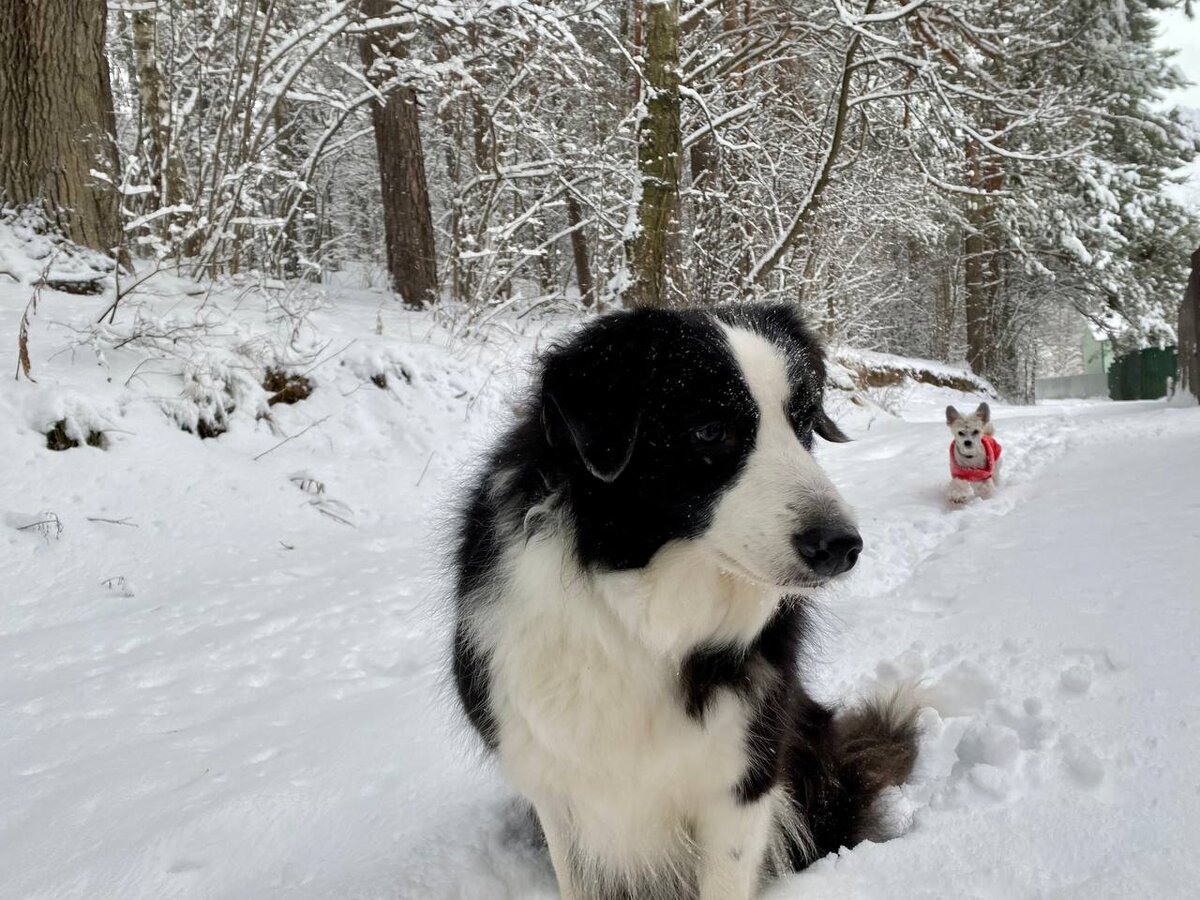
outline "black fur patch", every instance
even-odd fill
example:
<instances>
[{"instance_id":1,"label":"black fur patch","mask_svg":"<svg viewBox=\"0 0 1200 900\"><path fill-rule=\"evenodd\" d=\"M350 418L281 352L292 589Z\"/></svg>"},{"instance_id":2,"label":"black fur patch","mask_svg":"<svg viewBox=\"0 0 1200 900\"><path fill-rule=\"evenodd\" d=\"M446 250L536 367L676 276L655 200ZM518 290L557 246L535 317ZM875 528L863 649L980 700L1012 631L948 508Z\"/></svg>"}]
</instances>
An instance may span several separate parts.
<instances>
[{"instance_id":1,"label":"black fur patch","mask_svg":"<svg viewBox=\"0 0 1200 900\"><path fill-rule=\"evenodd\" d=\"M498 745L498 732L489 697L489 658L469 641L465 628L461 623L456 630L453 651L453 671L459 697L468 720L478 733L488 749L494 751Z\"/></svg>"},{"instance_id":2,"label":"black fur patch","mask_svg":"<svg viewBox=\"0 0 1200 900\"><path fill-rule=\"evenodd\" d=\"M681 667L680 678L685 710L692 719L702 721L709 705L719 688L728 688L742 695L750 689L751 683L746 670L746 652L744 648L728 644L698 648L689 654Z\"/></svg>"},{"instance_id":3,"label":"black fur patch","mask_svg":"<svg viewBox=\"0 0 1200 900\"><path fill-rule=\"evenodd\" d=\"M751 706L746 738L747 768L735 789L736 796L743 804L756 801L780 780L784 760L791 736L792 717L790 713L792 698L803 691L797 678L797 663L809 626L808 612L801 598L790 598L780 609L749 646L724 645L699 648L688 655L681 668L680 679L685 708L690 716L700 721L719 689L730 689Z\"/></svg>"},{"instance_id":4,"label":"black fur patch","mask_svg":"<svg viewBox=\"0 0 1200 900\"><path fill-rule=\"evenodd\" d=\"M789 719L788 711L790 695L796 686L781 680L771 685L756 706L748 724L746 743L748 765L734 792L741 804L754 803L774 787L780 780L783 771L784 753L786 749Z\"/></svg>"},{"instance_id":5,"label":"black fur patch","mask_svg":"<svg viewBox=\"0 0 1200 900\"><path fill-rule=\"evenodd\" d=\"M643 567L667 541L697 536L706 528L723 490L735 479L752 448L759 415L722 331L710 316L701 314L640 311L604 317L585 328L571 343L547 356L541 392L550 481L563 484L565 505L569 507L581 563L609 570Z\"/></svg>"}]
</instances>

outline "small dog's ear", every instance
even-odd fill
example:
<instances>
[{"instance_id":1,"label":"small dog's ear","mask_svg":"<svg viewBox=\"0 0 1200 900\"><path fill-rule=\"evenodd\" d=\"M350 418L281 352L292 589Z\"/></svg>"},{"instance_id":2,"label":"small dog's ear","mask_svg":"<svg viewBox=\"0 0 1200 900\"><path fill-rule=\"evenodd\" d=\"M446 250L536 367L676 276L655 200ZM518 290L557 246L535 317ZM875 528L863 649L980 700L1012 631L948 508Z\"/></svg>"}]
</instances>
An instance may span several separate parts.
<instances>
[{"instance_id":1,"label":"small dog's ear","mask_svg":"<svg viewBox=\"0 0 1200 900\"><path fill-rule=\"evenodd\" d=\"M945 413L946 417L946 424L952 427L962 415L960 414L953 405L948 405Z\"/></svg>"},{"instance_id":2,"label":"small dog's ear","mask_svg":"<svg viewBox=\"0 0 1200 900\"><path fill-rule=\"evenodd\" d=\"M653 373L653 347L648 328L638 327L642 324L620 314L602 319L585 329L575 340L547 360L542 385L542 421L548 442L557 448L569 442L589 473L607 484L619 478L633 456L645 400Z\"/></svg>"},{"instance_id":3,"label":"small dog's ear","mask_svg":"<svg viewBox=\"0 0 1200 900\"><path fill-rule=\"evenodd\" d=\"M987 402L981 402L976 411L976 415L980 418L981 422L986 425L990 422L990 408Z\"/></svg>"},{"instance_id":4,"label":"small dog's ear","mask_svg":"<svg viewBox=\"0 0 1200 900\"><path fill-rule=\"evenodd\" d=\"M837 443L851 442L851 439L832 420L824 410L820 409L817 414L814 423L814 432L827 441Z\"/></svg>"}]
</instances>

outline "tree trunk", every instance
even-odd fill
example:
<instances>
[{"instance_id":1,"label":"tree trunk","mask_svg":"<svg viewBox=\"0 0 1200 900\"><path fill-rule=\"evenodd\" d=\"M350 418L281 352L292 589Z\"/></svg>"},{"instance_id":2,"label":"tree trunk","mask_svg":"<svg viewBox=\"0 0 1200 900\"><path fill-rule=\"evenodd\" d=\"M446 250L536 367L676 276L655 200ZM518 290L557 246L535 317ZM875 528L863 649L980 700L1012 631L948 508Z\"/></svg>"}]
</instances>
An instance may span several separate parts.
<instances>
[{"instance_id":1,"label":"tree trunk","mask_svg":"<svg viewBox=\"0 0 1200 900\"><path fill-rule=\"evenodd\" d=\"M0 0L0 99L0 197L7 204L39 203L67 236L77 243L118 256L121 234L117 189L120 167L115 141L115 120L105 44L107 9L106 0Z\"/></svg>"},{"instance_id":2,"label":"tree trunk","mask_svg":"<svg viewBox=\"0 0 1200 900\"><path fill-rule=\"evenodd\" d=\"M987 282L987 267L984 261L985 243L983 230L978 225L982 215L978 208L982 205L977 199L973 199L968 232L964 240L964 283L967 341L967 361L974 373L985 376L987 366L988 338L988 310L990 305Z\"/></svg>"},{"instance_id":3,"label":"tree trunk","mask_svg":"<svg viewBox=\"0 0 1200 900\"><path fill-rule=\"evenodd\" d=\"M384 101L372 104L372 116L381 183L388 268L393 288L409 307L418 308L435 301L437 290L436 250L419 124L419 109L416 92L412 87L397 87L386 91ZM399 25L362 36L360 48L364 69L374 85L382 87L388 79L380 69L386 68L386 60L403 59L406 53ZM384 17L394 8L390 0L363 0L363 12L368 17Z\"/></svg>"},{"instance_id":4,"label":"tree trunk","mask_svg":"<svg viewBox=\"0 0 1200 900\"><path fill-rule=\"evenodd\" d=\"M643 45L643 12L644 0L631 0L631 43L632 55L636 58L642 57ZM641 101L641 75L635 70L633 74L632 101L635 106Z\"/></svg>"},{"instance_id":5,"label":"tree trunk","mask_svg":"<svg viewBox=\"0 0 1200 900\"><path fill-rule=\"evenodd\" d=\"M967 230L964 239L964 283L967 341L967 360L973 372L986 376L988 347L988 329L991 300L989 293L986 238L986 225L989 215L985 198L973 196L968 199ZM983 180L978 148L973 142L966 147L970 167L969 182L973 189L982 190Z\"/></svg>"},{"instance_id":6,"label":"tree trunk","mask_svg":"<svg viewBox=\"0 0 1200 900\"><path fill-rule=\"evenodd\" d=\"M1022 393L1018 369L1016 325L1012 300L1007 292L1007 269L1004 248L1004 237L996 207L988 200L986 218L984 222L984 241L987 252L985 274L988 283L989 319L987 339L986 377L1002 392ZM1004 190L1004 171L1001 157L992 152L983 159L983 188L990 196L997 196ZM994 133L1003 134L1007 123L998 120L993 126Z\"/></svg>"},{"instance_id":7,"label":"tree trunk","mask_svg":"<svg viewBox=\"0 0 1200 900\"><path fill-rule=\"evenodd\" d=\"M953 271L948 265L937 265L935 269L935 317L934 340L934 358L944 362L950 362L955 328L955 305Z\"/></svg>"},{"instance_id":8,"label":"tree trunk","mask_svg":"<svg viewBox=\"0 0 1200 900\"><path fill-rule=\"evenodd\" d=\"M140 122L140 142L147 164L150 193L146 198L145 207L147 213L177 201L176 191L168 182L169 111L159 63L157 24L158 10L157 3L136 8L131 14L132 26L132 42L136 69ZM159 232L164 231L167 222L160 220Z\"/></svg>"},{"instance_id":9,"label":"tree trunk","mask_svg":"<svg viewBox=\"0 0 1200 900\"><path fill-rule=\"evenodd\" d=\"M585 231L581 226L582 214L577 196L572 190L567 190L566 196L567 221L571 231L570 237L578 287L582 304L586 307L591 307L594 301L593 284L588 253L587 241Z\"/></svg>"},{"instance_id":10,"label":"tree trunk","mask_svg":"<svg viewBox=\"0 0 1200 900\"><path fill-rule=\"evenodd\" d=\"M681 132L681 102L679 86L679 0L645 0L645 73L647 84L646 109L639 127L639 154L640 196L638 214L640 228L632 242L633 286L625 298L629 306L663 307L670 305L670 271L678 243L676 216L678 201L682 139Z\"/></svg>"},{"instance_id":11,"label":"tree trunk","mask_svg":"<svg viewBox=\"0 0 1200 900\"><path fill-rule=\"evenodd\" d=\"M1178 355L1180 376L1179 389L1187 392L1200 401L1200 249L1192 253L1191 262L1192 270L1180 310L1178 341Z\"/></svg>"}]
</instances>

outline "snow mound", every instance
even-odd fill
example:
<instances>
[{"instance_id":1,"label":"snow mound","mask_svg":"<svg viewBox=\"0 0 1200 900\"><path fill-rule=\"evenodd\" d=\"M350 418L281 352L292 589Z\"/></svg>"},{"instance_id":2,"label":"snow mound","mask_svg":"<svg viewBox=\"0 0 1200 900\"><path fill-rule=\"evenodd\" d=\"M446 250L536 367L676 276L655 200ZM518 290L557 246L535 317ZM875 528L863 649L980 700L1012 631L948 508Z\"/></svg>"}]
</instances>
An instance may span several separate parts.
<instances>
[{"instance_id":1,"label":"snow mound","mask_svg":"<svg viewBox=\"0 0 1200 900\"><path fill-rule=\"evenodd\" d=\"M890 354L839 347L831 350L832 361L836 363L837 387L844 387L847 375L857 390L890 387L907 383L924 384L997 399L998 393L990 383L965 367L958 367L929 360L903 357Z\"/></svg>"},{"instance_id":2,"label":"snow mound","mask_svg":"<svg viewBox=\"0 0 1200 900\"><path fill-rule=\"evenodd\" d=\"M18 210L0 207L0 283L5 282L30 285L42 283L72 293L97 293L101 281L116 269L111 258L99 252L79 246L59 233L40 210L28 206Z\"/></svg>"}]
</instances>

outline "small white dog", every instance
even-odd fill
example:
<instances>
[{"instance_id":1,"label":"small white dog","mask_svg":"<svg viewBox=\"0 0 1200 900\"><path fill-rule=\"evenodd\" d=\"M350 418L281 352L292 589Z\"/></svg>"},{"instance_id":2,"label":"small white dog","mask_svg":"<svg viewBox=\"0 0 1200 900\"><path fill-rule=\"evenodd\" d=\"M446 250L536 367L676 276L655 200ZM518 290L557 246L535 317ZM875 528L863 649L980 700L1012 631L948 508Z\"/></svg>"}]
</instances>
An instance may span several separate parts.
<instances>
[{"instance_id":1,"label":"small white dog","mask_svg":"<svg viewBox=\"0 0 1200 900\"><path fill-rule=\"evenodd\" d=\"M963 415L952 405L946 408L946 422L953 435L950 451L951 480L949 490L949 499L952 504L961 505L978 496L983 499L991 498L1000 482L1000 465L1001 447L994 437L995 431L988 404L984 401L973 414Z\"/></svg>"}]
</instances>

